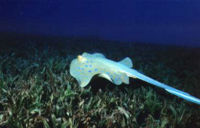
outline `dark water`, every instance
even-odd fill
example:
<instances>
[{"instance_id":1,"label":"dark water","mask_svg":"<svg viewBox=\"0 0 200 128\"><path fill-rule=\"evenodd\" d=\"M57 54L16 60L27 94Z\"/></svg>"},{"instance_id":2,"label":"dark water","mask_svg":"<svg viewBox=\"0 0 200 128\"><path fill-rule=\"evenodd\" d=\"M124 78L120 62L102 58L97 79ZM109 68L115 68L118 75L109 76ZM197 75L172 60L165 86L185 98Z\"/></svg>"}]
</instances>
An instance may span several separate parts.
<instances>
[{"instance_id":1,"label":"dark water","mask_svg":"<svg viewBox=\"0 0 200 128\"><path fill-rule=\"evenodd\" d=\"M56 1L50 0L32 0L26 1L2 0L0 3L0 32L16 32L32 34L72 36L90 36L111 40L152 43L165 44L173 44L185 46L200 46L200 17L199 19L200 11L199 7L200 3L198 0L157 0L125 0L127 1L112 0L108 1L104 0L86 0L82 1L80 0L70 1L60 0Z\"/></svg>"},{"instance_id":2,"label":"dark water","mask_svg":"<svg viewBox=\"0 0 200 128\"><path fill-rule=\"evenodd\" d=\"M199 105L193 104L168 93L163 90L137 79L130 79L130 84L124 84L117 86L106 80L97 76L94 77L86 88L80 88L77 81L69 73L70 64L73 59L84 52L92 53L97 52L104 54L106 57L115 61L119 61L126 57L130 57L133 62L133 68L161 82L171 85L175 88L182 90L200 98L200 7L200 2L196 0L189 1L187 0L178 1L167 0L137 0L133 1L129 0L123 1L87 0L83 1L77 0L71 1L57 0L59 1L47 0L32 0L26 1L2 0L0 3L0 127L70 127L76 128L91 127L95 128L114 127L134 127L157 127L166 128L170 127L181 128L196 128L200 127L200 109Z\"/></svg>"}]
</instances>

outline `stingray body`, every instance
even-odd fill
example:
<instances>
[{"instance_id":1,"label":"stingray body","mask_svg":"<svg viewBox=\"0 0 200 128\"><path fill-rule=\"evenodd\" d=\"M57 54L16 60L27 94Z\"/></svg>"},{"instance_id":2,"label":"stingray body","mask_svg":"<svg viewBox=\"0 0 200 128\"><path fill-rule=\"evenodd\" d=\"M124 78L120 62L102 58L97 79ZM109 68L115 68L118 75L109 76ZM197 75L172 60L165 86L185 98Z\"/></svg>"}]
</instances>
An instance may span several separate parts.
<instances>
[{"instance_id":1,"label":"stingray body","mask_svg":"<svg viewBox=\"0 0 200 128\"><path fill-rule=\"evenodd\" d=\"M133 78L137 78L156 86L164 89L168 92L186 100L200 105L200 99L197 98L185 92L176 89L172 87L153 79L147 76L142 74L136 70L132 68L132 63L131 59L127 57L124 59L118 62L113 61L106 58L103 54L99 53L90 54L88 53L82 53L84 54L80 55L71 62L70 67L70 73L78 82L81 87L85 87L89 83L93 76L98 75L101 77L105 78L115 84L118 85L123 84L121 83L129 84L129 77Z\"/></svg>"}]
</instances>

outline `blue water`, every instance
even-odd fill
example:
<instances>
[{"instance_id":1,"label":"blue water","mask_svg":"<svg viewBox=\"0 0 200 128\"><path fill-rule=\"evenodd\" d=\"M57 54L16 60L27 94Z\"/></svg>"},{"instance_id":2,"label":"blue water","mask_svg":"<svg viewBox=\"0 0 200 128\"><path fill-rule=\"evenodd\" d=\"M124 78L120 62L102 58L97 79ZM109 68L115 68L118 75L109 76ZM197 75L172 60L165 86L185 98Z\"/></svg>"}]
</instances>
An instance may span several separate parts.
<instances>
[{"instance_id":1,"label":"blue water","mask_svg":"<svg viewBox=\"0 0 200 128\"><path fill-rule=\"evenodd\" d=\"M200 46L200 1L196 0L122 0L75 0L71 1L65 0L30 0L26 1L2 0L0 3L0 32L12 32L45 35L54 35L71 36L96 37L104 39L122 41L165 44L172 44L188 46Z\"/></svg>"}]
</instances>

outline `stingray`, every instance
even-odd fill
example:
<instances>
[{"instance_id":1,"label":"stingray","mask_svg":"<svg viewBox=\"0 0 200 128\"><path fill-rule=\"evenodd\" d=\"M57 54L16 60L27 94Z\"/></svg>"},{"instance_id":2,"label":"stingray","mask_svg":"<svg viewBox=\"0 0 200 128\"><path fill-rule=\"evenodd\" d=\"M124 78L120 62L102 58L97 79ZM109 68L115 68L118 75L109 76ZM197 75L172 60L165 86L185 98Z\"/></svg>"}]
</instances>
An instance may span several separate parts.
<instances>
[{"instance_id":1,"label":"stingray","mask_svg":"<svg viewBox=\"0 0 200 128\"><path fill-rule=\"evenodd\" d=\"M160 82L145 75L132 68L133 65L131 60L128 56L122 60L118 62L107 59L103 54L99 53L90 54L88 53L83 53L82 55L78 55L78 57L72 60L71 64L70 65L70 73L78 82L81 87L84 87L88 85L92 78L96 75L104 78L116 85L119 85L123 83L128 84L129 84L129 78L136 78L156 86L161 88L172 94L184 99L190 102L192 102L200 105L200 99L193 96L187 93L174 88L170 86Z\"/></svg>"}]
</instances>

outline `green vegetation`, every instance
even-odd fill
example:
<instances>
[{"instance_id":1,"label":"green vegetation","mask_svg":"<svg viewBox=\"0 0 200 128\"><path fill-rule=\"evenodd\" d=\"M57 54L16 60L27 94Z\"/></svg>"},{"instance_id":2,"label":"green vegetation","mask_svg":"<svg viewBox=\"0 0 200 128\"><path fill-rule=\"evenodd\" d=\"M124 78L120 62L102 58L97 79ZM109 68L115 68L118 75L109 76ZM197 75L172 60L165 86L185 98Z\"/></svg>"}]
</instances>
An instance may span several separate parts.
<instances>
[{"instance_id":1,"label":"green vegetation","mask_svg":"<svg viewBox=\"0 0 200 128\"><path fill-rule=\"evenodd\" d=\"M83 89L79 87L75 79L70 76L69 71L69 64L73 58L85 51L90 52L102 52L111 59L116 60L122 59L126 56L132 57L134 63L134 67L140 71L160 81L190 93L200 98L200 64L198 59L200 58L200 49L196 48L181 48L169 46L164 46L141 44L122 44L124 43L113 44L116 42L108 42L96 39L91 40L83 39L66 38L62 39L47 39L37 38L17 39L16 36L13 40L3 39L5 45L1 45L0 52L0 127L14 127L19 128L26 127L31 128L38 127L51 128L49 127L74 128L78 127L83 128L89 127L94 128L106 127L111 128L128 127L133 128L137 127L144 128L173 128L200 127L200 106L189 103L148 84L138 80L131 80L130 85L126 85L116 86L104 79L98 78L93 79L89 86ZM12 43L8 42L15 41Z\"/></svg>"}]
</instances>

